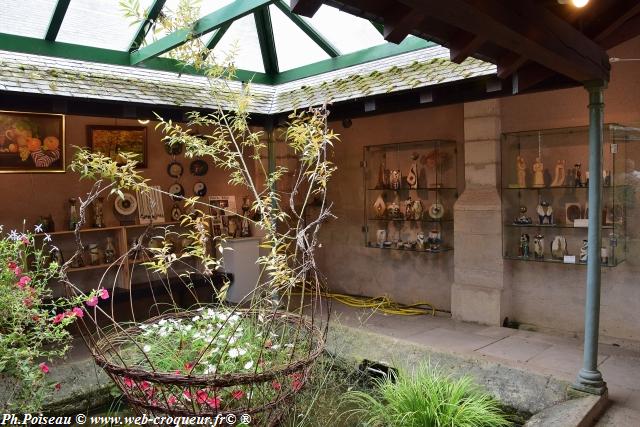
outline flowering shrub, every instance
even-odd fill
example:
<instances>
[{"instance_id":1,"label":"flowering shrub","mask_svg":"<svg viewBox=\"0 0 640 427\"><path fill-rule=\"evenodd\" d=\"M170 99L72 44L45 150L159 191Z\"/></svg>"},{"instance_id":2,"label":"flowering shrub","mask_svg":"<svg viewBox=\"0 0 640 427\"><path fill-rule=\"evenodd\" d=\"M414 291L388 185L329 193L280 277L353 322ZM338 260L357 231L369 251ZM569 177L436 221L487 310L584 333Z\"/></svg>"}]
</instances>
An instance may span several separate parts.
<instances>
[{"instance_id":1,"label":"flowering shrub","mask_svg":"<svg viewBox=\"0 0 640 427\"><path fill-rule=\"evenodd\" d=\"M46 377L52 368L48 364L55 358L64 356L69 347L70 335L66 327L85 315L84 303L90 305L94 298L109 298L108 294L101 290L71 298L55 298L48 284L59 276L62 267L52 260L51 251L55 249L50 244L51 238L47 235L36 238L32 233L20 233L14 230L4 234L0 225L0 327L0 372L4 377L6 395L0 405L3 411L16 410L23 412L40 410L46 392L60 389L60 384L50 384ZM42 231L38 225L35 232Z\"/></svg>"}]
</instances>

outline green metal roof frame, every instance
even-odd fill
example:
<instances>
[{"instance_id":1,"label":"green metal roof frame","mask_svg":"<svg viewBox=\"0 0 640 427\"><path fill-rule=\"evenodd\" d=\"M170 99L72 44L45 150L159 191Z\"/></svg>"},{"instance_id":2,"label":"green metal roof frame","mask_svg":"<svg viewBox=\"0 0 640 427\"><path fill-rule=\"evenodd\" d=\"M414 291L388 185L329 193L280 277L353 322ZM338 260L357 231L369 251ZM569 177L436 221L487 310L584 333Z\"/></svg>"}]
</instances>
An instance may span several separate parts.
<instances>
[{"instance_id":1,"label":"green metal roof frame","mask_svg":"<svg viewBox=\"0 0 640 427\"><path fill-rule=\"evenodd\" d=\"M209 33L213 33L206 44L210 50L215 47L234 21L253 13L256 24L265 69L265 73L246 70L236 70L236 79L243 81L251 81L263 84L281 84L432 46L436 44L417 38L409 37L399 44L386 43L347 54L342 54L304 19L292 13L284 0L237 0L197 20L191 28L179 30L143 47L135 49L142 43L161 12L167 0L155 0L146 12L146 18L140 25L131 43L130 52L100 48L55 41L69 4L71 0L58 0L44 39L0 33L0 49L9 51L124 66L134 66L163 71L194 74L202 73L175 60L159 56L196 37ZM277 7L299 28L327 53L331 58L285 71L279 72L278 63L269 8L271 4Z\"/></svg>"}]
</instances>

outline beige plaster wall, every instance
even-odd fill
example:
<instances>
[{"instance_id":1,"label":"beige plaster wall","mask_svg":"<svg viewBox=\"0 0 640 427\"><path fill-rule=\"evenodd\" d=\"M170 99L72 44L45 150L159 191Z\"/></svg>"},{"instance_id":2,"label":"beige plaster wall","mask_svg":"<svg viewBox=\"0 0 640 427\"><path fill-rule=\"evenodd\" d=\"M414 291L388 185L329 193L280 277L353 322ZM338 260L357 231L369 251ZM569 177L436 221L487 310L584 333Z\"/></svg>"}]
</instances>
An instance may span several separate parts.
<instances>
[{"instance_id":1,"label":"beige plaster wall","mask_svg":"<svg viewBox=\"0 0 640 427\"><path fill-rule=\"evenodd\" d=\"M68 221L68 198L73 197L83 197L91 187L90 181L80 181L77 174L69 171L62 174L0 174L0 224L4 224L5 229L21 228L23 218L28 227L32 227L41 215L53 214L56 230L66 230ZM175 181L167 173L167 167L172 157L165 151L161 141L162 133L155 130L155 121L146 125L148 134L148 157L147 168L142 170L142 174L151 180L151 184L161 186L165 191ZM198 180L202 180L208 187L207 195L236 195L238 203L242 203L241 196L246 193L238 188L228 187L228 172L214 168L209 161L209 171L204 177L194 177L189 171L190 159L185 159L183 154L175 159L183 165L184 173L180 180L188 197L193 195L193 184ZM75 150L73 146L87 146L87 125L128 125L141 126L136 120L132 120L79 116L66 116L66 128L67 166L71 161ZM119 225L113 213L113 202L110 198L105 204L104 212L106 225ZM164 197L163 202L167 221L170 221L170 210L173 203L169 197Z\"/></svg>"},{"instance_id":2,"label":"beige plaster wall","mask_svg":"<svg viewBox=\"0 0 640 427\"><path fill-rule=\"evenodd\" d=\"M333 211L339 218L323 226L321 234L322 246L319 250L319 262L332 290L361 295L376 296L386 294L398 301L408 303L427 301L442 309L450 309L450 286L453 281L453 256L451 252L435 255L407 251L385 250L364 247L363 223L364 205L363 172L360 163L363 159L363 147L367 145L383 144L432 139L450 139L458 142L458 183L460 190L464 187L463 124L463 112L462 105L443 107L354 119L351 127L346 129L338 122L332 122L331 126L341 135L341 141L335 145L335 162L338 168L330 187L329 198L334 204Z\"/></svg>"},{"instance_id":3,"label":"beige plaster wall","mask_svg":"<svg viewBox=\"0 0 640 427\"><path fill-rule=\"evenodd\" d=\"M510 278L512 285L512 311L516 320L544 327L580 333L583 329L586 266L555 265L507 261L511 271ZM629 236L627 261L617 267L603 269L602 293L601 334L613 337L640 340L640 267L640 208L628 212L628 232ZM577 88L550 92L512 97L502 99L502 127L504 132L588 125L587 107L588 99L586 90ZM605 123L640 124L640 62L612 63L611 83L605 93ZM612 50L609 55L625 58L640 58L640 38L636 38ZM636 164L640 165L640 147L635 147ZM640 195L636 195L635 205L640 206Z\"/></svg>"}]
</instances>

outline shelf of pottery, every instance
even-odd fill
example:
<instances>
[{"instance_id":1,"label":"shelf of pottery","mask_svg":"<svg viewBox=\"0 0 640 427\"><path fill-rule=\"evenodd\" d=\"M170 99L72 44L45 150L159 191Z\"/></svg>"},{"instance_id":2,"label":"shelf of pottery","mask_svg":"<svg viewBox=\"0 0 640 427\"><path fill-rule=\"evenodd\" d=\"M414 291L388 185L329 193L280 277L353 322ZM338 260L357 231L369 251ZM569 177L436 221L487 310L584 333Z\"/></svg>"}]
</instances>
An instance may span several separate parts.
<instances>
[{"instance_id":1,"label":"shelf of pottery","mask_svg":"<svg viewBox=\"0 0 640 427\"><path fill-rule=\"evenodd\" d=\"M587 264L588 195L591 173L589 167L588 127L580 127L504 134L502 140L502 201L503 223L503 253L505 258L525 261L573 264ZM614 125L604 125L603 163L602 178L602 236L601 262L603 266L616 266L626 259L628 221L638 216L635 204L638 172L634 170L634 159L640 159L640 133L638 129ZM639 224L631 224L637 229Z\"/></svg>"},{"instance_id":2,"label":"shelf of pottery","mask_svg":"<svg viewBox=\"0 0 640 427\"><path fill-rule=\"evenodd\" d=\"M456 169L456 160L457 150L455 141L433 140L393 144L365 146L363 166L365 192L364 223L365 245L372 248L414 251L426 253L440 253L453 249L453 205L458 195Z\"/></svg>"},{"instance_id":3,"label":"shelf of pottery","mask_svg":"<svg viewBox=\"0 0 640 427\"><path fill-rule=\"evenodd\" d=\"M102 210L102 201L92 207L92 217L89 221L92 226L80 229L81 246L76 240L74 229L77 222L77 203L75 199L67 201L69 212L68 222L63 226L64 230L52 231L53 224L50 218L41 221L43 232L35 236L37 241L50 248L50 257L61 264L71 259L71 266L67 271L70 281L79 286L89 289L99 286L129 289L137 283L166 279L167 275L158 275L147 269L144 263L153 259L153 248L163 248L165 238L169 245L168 253L180 254L183 249L191 243L187 238L181 235L182 228L178 222L155 222L151 224L124 222L119 225L105 225L101 215L95 215ZM194 260L187 260L174 270L168 272L169 277L173 277L184 271L186 267L193 268Z\"/></svg>"}]
</instances>

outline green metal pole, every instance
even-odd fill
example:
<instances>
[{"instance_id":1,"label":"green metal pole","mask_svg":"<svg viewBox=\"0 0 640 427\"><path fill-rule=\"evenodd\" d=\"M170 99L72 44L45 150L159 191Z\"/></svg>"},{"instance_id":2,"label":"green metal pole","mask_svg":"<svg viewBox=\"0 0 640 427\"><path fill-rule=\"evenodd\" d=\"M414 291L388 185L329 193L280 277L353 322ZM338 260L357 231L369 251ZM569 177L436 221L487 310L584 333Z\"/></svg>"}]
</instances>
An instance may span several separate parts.
<instances>
[{"instance_id":1,"label":"green metal pole","mask_svg":"<svg viewBox=\"0 0 640 427\"><path fill-rule=\"evenodd\" d=\"M601 282L601 262L600 258L601 242L602 169L603 141L604 82L595 82L585 86L589 94L589 174L588 203L589 207L588 230L587 271L583 368L579 372L573 388L591 393L600 395L605 393L607 388L601 373L597 368L600 306Z\"/></svg>"}]
</instances>

